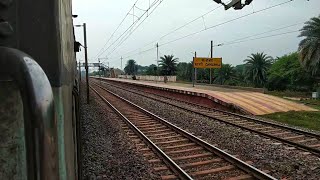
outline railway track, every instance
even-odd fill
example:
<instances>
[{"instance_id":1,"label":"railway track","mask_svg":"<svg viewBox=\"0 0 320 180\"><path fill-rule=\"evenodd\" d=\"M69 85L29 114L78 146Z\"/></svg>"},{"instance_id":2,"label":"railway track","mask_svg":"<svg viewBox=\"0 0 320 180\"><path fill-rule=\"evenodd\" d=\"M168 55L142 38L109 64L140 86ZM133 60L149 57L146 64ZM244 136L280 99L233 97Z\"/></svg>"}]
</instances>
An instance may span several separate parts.
<instances>
[{"instance_id":1,"label":"railway track","mask_svg":"<svg viewBox=\"0 0 320 180\"><path fill-rule=\"evenodd\" d=\"M137 88L136 88L131 85L126 85L122 86L116 85L102 81L107 84L123 90L127 91L161 102L166 103L181 109L219 121L252 132L278 141L313 154L319 156L320 156L320 135L311 132L305 131L282 125L271 122L264 121L260 119L252 117L216 109L206 107L170 97L164 96L157 94L152 93L152 97L150 94L143 92ZM181 107L181 104L186 105Z\"/></svg>"},{"instance_id":2,"label":"railway track","mask_svg":"<svg viewBox=\"0 0 320 180\"><path fill-rule=\"evenodd\" d=\"M262 171L255 168L248 163L240 160L235 157L200 139L178 127L125 99L97 84L93 83L91 89L101 97L123 120L130 128L148 147L140 149L150 163L160 163L153 169L161 174L161 179L227 179L231 180L250 179L276 179ZM130 137L135 137L131 132ZM140 140L134 139L135 142Z\"/></svg>"}]
</instances>

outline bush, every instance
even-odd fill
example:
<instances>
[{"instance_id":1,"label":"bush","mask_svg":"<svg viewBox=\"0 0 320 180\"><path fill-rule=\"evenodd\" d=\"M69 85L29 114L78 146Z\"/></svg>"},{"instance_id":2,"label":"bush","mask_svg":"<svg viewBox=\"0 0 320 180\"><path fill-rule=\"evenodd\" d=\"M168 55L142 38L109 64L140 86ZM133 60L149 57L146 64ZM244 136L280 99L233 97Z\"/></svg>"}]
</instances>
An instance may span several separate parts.
<instances>
[{"instance_id":1,"label":"bush","mask_svg":"<svg viewBox=\"0 0 320 180\"><path fill-rule=\"evenodd\" d=\"M312 78L311 74L305 71L301 66L298 59L298 53L292 53L292 54L282 56L282 57L278 58L274 64L271 67L268 73L268 79L267 86L268 90L277 90L282 91L286 90L297 91L312 91L313 88L315 83L315 79L313 78Z\"/></svg>"}]
</instances>

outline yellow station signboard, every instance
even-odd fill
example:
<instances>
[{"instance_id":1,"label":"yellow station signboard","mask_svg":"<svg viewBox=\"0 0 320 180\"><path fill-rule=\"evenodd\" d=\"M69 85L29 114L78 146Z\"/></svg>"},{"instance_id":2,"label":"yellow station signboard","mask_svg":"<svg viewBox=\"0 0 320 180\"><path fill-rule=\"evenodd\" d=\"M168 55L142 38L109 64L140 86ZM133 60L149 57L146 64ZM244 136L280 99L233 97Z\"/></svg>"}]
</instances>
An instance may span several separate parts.
<instances>
[{"instance_id":1,"label":"yellow station signboard","mask_svg":"<svg viewBox=\"0 0 320 180\"><path fill-rule=\"evenodd\" d=\"M222 64L222 58L210 58L196 57L198 58L194 58L194 68L221 68Z\"/></svg>"}]
</instances>

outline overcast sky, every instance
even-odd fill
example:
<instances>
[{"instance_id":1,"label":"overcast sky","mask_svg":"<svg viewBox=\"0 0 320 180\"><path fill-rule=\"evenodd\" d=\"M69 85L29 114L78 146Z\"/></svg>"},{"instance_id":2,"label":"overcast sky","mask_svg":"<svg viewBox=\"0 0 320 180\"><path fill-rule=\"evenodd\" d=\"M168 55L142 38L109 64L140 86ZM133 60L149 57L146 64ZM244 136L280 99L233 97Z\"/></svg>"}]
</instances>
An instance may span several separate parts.
<instances>
[{"instance_id":1,"label":"overcast sky","mask_svg":"<svg viewBox=\"0 0 320 180\"><path fill-rule=\"evenodd\" d=\"M160 4L146 20L119 46L113 46L118 44L113 42L138 18L129 15L107 44L103 50L107 50L100 57L107 57L111 67L116 67L120 68L120 56L125 57L123 61L123 68L128 59L135 59L139 65L145 65L156 64L156 48L146 52L143 51L153 48L158 41L160 56L171 54L179 58L180 62L190 62L193 56L192 52L197 51L197 56L208 57L210 50L210 42L212 39L215 45L232 41L234 40L294 24L299 24L258 36L251 37L251 39L295 31L301 29L303 23L311 18L320 14L320 0L294 0L286 4L244 17L239 19L207 30L189 37L167 44L166 43L195 32L226 22L230 20L289 0L254 0L252 4L239 11L231 9L226 11L221 7L183 28L165 37L160 40L160 37L219 6L211 0L163 0ZM133 5L136 0L73 0L73 13L80 16L74 20L74 24L87 23L88 54L89 58L89 62L98 62L95 58L102 49L117 27ZM234 65L241 64L246 57L252 53L263 52L274 57L281 56L297 50L298 44L301 39L297 37L299 33L295 32L288 34L216 47L214 47L214 57L222 57L224 63L230 63ZM149 5L149 0L138 0L134 12L135 16L140 16L145 12L139 9L148 9ZM76 28L75 31L77 40L83 44L83 32L81 28ZM77 54L77 59L84 60L84 50ZM150 4L159 0L150 0ZM113 52L114 47L118 47ZM132 9L130 14L133 14ZM143 19L137 22L140 23Z\"/></svg>"}]
</instances>

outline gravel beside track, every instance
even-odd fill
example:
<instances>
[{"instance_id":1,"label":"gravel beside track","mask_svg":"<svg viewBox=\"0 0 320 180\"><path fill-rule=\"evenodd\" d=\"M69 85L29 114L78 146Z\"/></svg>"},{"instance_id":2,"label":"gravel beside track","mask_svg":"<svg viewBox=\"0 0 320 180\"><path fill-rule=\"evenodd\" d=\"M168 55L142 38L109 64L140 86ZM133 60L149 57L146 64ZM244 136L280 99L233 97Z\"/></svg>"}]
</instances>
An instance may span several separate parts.
<instances>
[{"instance_id":1,"label":"gravel beside track","mask_svg":"<svg viewBox=\"0 0 320 180\"><path fill-rule=\"evenodd\" d=\"M188 112L163 103L157 102L148 98L143 97L113 87L105 86L109 89L154 113L166 119L180 127L188 131L193 133L197 136L202 138L212 144L216 144L220 148L224 149L228 152L235 155L239 155L240 159L247 161L253 161L253 166L263 170L269 170L271 175L277 178L304 179L319 179L320 175L320 159L313 155L304 154L301 150L292 150L287 146L267 139L243 130L215 121L211 119Z\"/></svg>"},{"instance_id":2,"label":"gravel beside track","mask_svg":"<svg viewBox=\"0 0 320 180\"><path fill-rule=\"evenodd\" d=\"M137 150L133 142L131 142L126 134L121 128L121 119L108 107L105 104L95 93L90 92L90 105L86 105L85 91L84 84L82 84L80 111L81 125L82 157L82 174L81 179L118 179L159 179L159 176L154 173L152 168L141 154Z\"/></svg>"},{"instance_id":3,"label":"gravel beside track","mask_svg":"<svg viewBox=\"0 0 320 180\"><path fill-rule=\"evenodd\" d=\"M247 115L250 117L255 117L257 119L264 121L271 122L277 124L286 126L299 130L301 130L313 133L320 135L320 131L318 131L310 129L303 127L296 126L292 125L277 121L270 119L260 116Z\"/></svg>"},{"instance_id":4,"label":"gravel beside track","mask_svg":"<svg viewBox=\"0 0 320 180\"><path fill-rule=\"evenodd\" d=\"M222 150L208 144L179 128L174 126L162 119L153 115L137 106L128 102L117 95L113 95L101 88L96 84L91 86L93 91L97 92L101 97L105 98L107 103L111 103L115 107L121 112L121 116L125 116L127 123L132 125L132 123L139 129L142 134L140 135L154 143L150 143L154 150L159 148L166 154L160 153L162 158L166 161L176 174L160 176L164 179L176 179L177 174L183 179L190 179L190 177L204 179L235 179L255 177L263 179L274 179L274 178L256 169L248 164L233 157L227 154ZM148 153L143 154L152 162L154 158L153 155ZM162 169L161 171L167 169L166 166L157 167L158 171ZM173 149L180 147L179 149L173 150Z\"/></svg>"}]
</instances>

